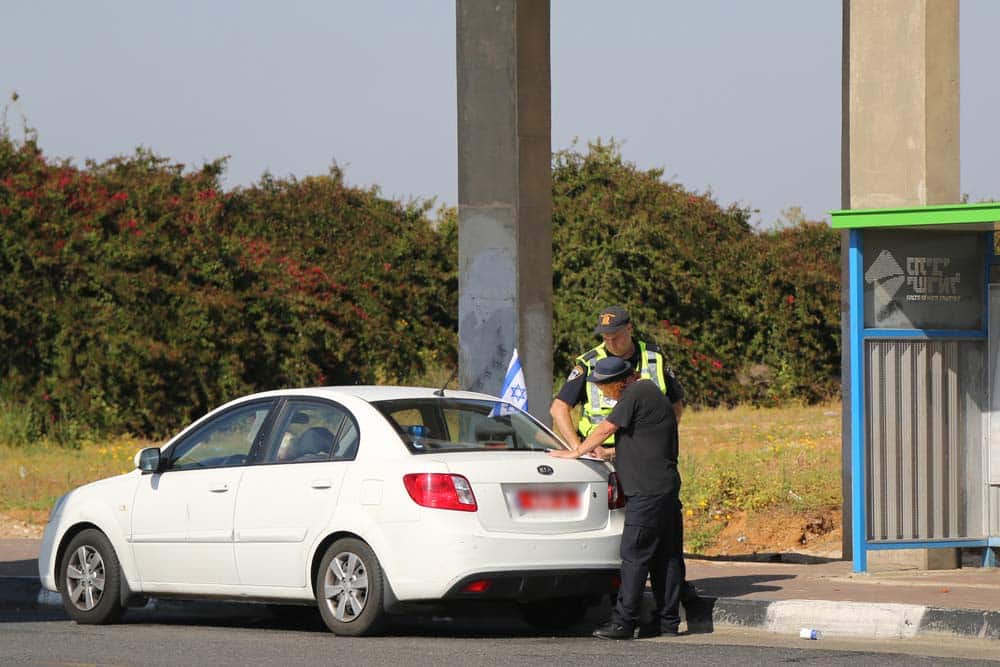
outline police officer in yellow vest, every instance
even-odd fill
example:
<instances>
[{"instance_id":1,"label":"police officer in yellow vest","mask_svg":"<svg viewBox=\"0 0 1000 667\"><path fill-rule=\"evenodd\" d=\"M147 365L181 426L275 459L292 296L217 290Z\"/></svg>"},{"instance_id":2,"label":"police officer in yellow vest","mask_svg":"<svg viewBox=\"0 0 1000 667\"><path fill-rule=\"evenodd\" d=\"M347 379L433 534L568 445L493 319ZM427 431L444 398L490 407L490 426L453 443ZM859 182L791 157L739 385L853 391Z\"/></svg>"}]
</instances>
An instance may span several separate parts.
<instances>
[{"instance_id":1,"label":"police officer in yellow vest","mask_svg":"<svg viewBox=\"0 0 1000 667\"><path fill-rule=\"evenodd\" d=\"M614 400L603 395L598 385L586 380L598 360L610 356L615 356L626 360L642 377L656 383L672 402L679 424L683 408L684 391L670 368L665 365L663 356L656 345L633 339L634 328L626 311L618 305L602 309L594 333L602 336L603 342L576 359L576 363L566 382L551 405L550 412L556 432L572 447L577 447L582 441L611 411L615 404ZM572 407L583 403L579 423L574 427L571 414ZM614 447L614 436L605 441L604 448ZM600 447L595 453L605 455Z\"/></svg>"}]
</instances>

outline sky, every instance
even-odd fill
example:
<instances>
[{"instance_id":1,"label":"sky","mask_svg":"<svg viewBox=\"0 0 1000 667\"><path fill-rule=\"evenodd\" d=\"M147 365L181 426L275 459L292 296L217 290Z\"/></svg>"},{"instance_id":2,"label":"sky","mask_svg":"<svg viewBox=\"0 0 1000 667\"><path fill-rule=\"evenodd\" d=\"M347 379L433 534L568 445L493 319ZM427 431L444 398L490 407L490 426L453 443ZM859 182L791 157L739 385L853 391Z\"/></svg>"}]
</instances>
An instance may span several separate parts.
<instances>
[{"instance_id":1,"label":"sky","mask_svg":"<svg viewBox=\"0 0 1000 667\"><path fill-rule=\"evenodd\" d=\"M130 153L139 145L192 168L227 155L226 188L252 185L267 171L277 177L323 175L334 162L344 169L349 185L378 186L384 196L402 200L434 198L439 205L457 205L456 70L455 5L453 0L93 0L7 1L0 10L0 97L6 104L15 90L21 99L8 109L8 123L17 137L22 114L36 131L44 153L82 163ZM552 148L586 150L587 141L617 139L625 159L644 169L663 168L665 179L753 210L752 221L760 227L771 227L788 207L799 206L808 219L823 219L840 206L841 0L626 0L551 0ZM996 52L991 33L1000 22L1000 1L961 0L961 189L974 201L1000 197L995 156L1000 155L1000 87L996 86Z\"/></svg>"}]
</instances>

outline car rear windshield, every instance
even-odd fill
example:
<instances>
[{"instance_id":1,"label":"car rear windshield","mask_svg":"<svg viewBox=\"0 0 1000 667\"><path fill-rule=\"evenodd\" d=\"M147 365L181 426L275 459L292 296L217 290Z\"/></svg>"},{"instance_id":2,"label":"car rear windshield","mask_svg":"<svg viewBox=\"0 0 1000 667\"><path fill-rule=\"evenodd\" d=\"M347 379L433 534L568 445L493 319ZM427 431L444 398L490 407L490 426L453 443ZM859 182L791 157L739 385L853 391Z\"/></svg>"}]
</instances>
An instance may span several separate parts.
<instances>
[{"instance_id":1,"label":"car rear windshield","mask_svg":"<svg viewBox=\"0 0 1000 667\"><path fill-rule=\"evenodd\" d=\"M519 450L535 451L565 447L547 429L528 414L506 403L494 401L447 398L417 398L378 401L373 404L395 428L411 451L415 453L490 450Z\"/></svg>"}]
</instances>

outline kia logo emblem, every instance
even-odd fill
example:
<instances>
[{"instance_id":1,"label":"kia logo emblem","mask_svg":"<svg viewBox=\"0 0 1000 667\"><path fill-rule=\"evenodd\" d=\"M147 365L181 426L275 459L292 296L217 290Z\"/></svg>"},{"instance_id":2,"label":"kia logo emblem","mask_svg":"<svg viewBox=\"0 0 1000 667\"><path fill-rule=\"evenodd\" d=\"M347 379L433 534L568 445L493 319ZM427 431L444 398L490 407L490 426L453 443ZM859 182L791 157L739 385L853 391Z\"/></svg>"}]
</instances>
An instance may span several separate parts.
<instances>
[{"instance_id":1,"label":"kia logo emblem","mask_svg":"<svg viewBox=\"0 0 1000 667\"><path fill-rule=\"evenodd\" d=\"M540 465L537 469L538 472L543 475L549 475L553 474L554 470L553 468L547 465Z\"/></svg>"}]
</instances>

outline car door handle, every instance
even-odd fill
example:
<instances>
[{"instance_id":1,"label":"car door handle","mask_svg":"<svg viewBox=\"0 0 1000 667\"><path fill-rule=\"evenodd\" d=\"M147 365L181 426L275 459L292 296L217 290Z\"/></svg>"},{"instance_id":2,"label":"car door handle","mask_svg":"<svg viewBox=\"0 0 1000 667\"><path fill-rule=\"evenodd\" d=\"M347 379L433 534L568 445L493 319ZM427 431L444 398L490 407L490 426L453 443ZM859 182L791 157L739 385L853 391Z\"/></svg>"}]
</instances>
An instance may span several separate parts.
<instances>
[{"instance_id":1,"label":"car door handle","mask_svg":"<svg viewBox=\"0 0 1000 667\"><path fill-rule=\"evenodd\" d=\"M209 487L209 490L214 493L218 493L227 492L229 487L227 483L217 483Z\"/></svg>"},{"instance_id":2,"label":"car door handle","mask_svg":"<svg viewBox=\"0 0 1000 667\"><path fill-rule=\"evenodd\" d=\"M316 479L311 482L311 487L317 489L326 489L331 488L332 484L330 480L325 478Z\"/></svg>"}]
</instances>

